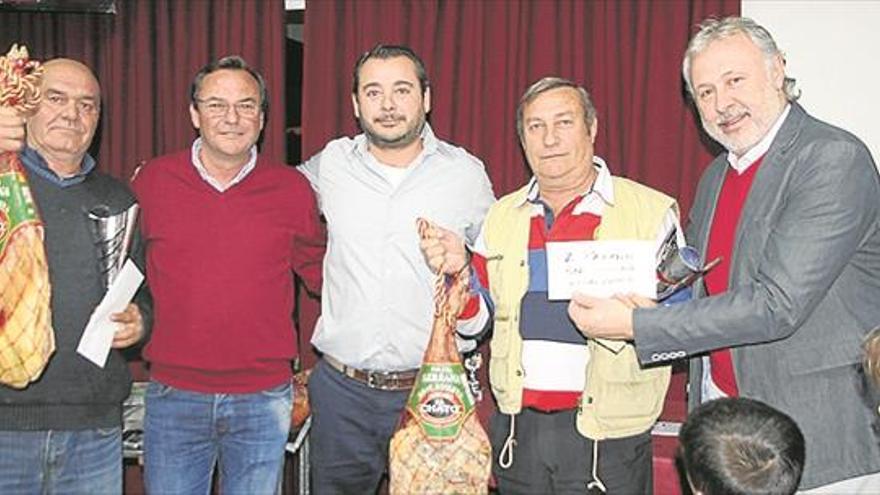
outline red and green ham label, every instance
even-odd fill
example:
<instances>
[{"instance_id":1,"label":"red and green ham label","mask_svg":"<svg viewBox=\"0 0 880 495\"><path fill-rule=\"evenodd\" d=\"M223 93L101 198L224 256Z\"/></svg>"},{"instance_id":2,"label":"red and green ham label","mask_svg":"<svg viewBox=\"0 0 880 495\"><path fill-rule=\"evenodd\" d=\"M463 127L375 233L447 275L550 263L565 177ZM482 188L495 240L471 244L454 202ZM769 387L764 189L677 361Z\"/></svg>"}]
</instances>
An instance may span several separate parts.
<instances>
[{"instance_id":1,"label":"red and green ham label","mask_svg":"<svg viewBox=\"0 0 880 495\"><path fill-rule=\"evenodd\" d=\"M434 364L424 363L416 383L407 403L407 409L419 423L426 437L432 440L452 440L458 437L465 421L475 409L475 404L469 390L464 367L459 363L446 363Z\"/></svg>"},{"instance_id":2,"label":"red and green ham label","mask_svg":"<svg viewBox=\"0 0 880 495\"><path fill-rule=\"evenodd\" d=\"M0 255L4 252L6 245L11 237L12 231L21 224L39 221L34 203L27 185L25 176L14 167L0 174Z\"/></svg>"}]
</instances>

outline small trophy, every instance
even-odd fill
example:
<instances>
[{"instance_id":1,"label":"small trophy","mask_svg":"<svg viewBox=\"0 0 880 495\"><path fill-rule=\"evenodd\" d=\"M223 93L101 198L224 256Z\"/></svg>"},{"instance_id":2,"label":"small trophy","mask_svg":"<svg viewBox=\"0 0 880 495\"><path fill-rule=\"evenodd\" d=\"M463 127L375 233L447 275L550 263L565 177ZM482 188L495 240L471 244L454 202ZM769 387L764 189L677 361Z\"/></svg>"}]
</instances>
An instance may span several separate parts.
<instances>
[{"instance_id":1,"label":"small trophy","mask_svg":"<svg viewBox=\"0 0 880 495\"><path fill-rule=\"evenodd\" d=\"M99 265L106 288L110 286L125 263L127 258L136 223L139 207L136 202L127 209L115 214L111 212L109 207L105 205L99 205L91 209L87 214L90 220L99 257Z\"/></svg>"},{"instance_id":2,"label":"small trophy","mask_svg":"<svg viewBox=\"0 0 880 495\"><path fill-rule=\"evenodd\" d=\"M701 268L700 263L700 255L694 248L687 246L679 247L676 238L676 229L672 228L658 251L657 280L657 301L664 301L682 288L690 285L720 262L720 257L714 259Z\"/></svg>"}]
</instances>

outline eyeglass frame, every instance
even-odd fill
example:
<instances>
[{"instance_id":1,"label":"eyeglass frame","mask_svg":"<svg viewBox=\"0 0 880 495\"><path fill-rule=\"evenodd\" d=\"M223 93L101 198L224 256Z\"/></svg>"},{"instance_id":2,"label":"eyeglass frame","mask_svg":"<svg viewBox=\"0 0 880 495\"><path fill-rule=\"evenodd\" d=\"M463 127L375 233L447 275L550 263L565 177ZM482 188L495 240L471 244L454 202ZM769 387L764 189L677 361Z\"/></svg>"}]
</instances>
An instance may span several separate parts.
<instances>
[{"instance_id":1,"label":"eyeglass frame","mask_svg":"<svg viewBox=\"0 0 880 495\"><path fill-rule=\"evenodd\" d=\"M204 108L206 115L213 117L219 117L226 116L231 108L234 108L237 115L246 118L256 118L263 110L261 104L253 98L250 98L233 103L227 101L216 97L204 98L194 98L194 101L198 104L200 108ZM217 105L213 110L210 105ZM252 105L252 110L249 109L248 105Z\"/></svg>"}]
</instances>

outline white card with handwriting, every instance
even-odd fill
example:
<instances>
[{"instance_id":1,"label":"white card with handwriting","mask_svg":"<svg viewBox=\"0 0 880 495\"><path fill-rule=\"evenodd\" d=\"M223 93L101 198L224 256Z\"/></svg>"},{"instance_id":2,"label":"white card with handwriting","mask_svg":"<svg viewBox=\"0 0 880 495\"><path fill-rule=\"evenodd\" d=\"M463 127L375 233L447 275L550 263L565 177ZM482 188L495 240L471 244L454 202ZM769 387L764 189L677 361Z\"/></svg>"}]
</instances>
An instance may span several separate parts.
<instances>
[{"instance_id":1,"label":"white card with handwriting","mask_svg":"<svg viewBox=\"0 0 880 495\"><path fill-rule=\"evenodd\" d=\"M610 297L616 294L633 293L656 299L656 243L651 241L621 240L602 240L600 241L583 241L549 242L545 244L548 270L548 296L550 300L567 300L576 292L598 297Z\"/></svg>"}]
</instances>

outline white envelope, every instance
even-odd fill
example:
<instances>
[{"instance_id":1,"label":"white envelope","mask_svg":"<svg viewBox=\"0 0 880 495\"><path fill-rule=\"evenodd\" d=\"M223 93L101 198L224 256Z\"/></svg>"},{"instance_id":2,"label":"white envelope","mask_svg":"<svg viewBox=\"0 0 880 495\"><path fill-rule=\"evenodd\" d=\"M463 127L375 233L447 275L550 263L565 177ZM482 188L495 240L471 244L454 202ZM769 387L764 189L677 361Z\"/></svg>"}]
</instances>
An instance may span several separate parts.
<instances>
[{"instance_id":1,"label":"white envelope","mask_svg":"<svg viewBox=\"0 0 880 495\"><path fill-rule=\"evenodd\" d=\"M80 340L76 351L81 355L101 368L105 366L112 342L113 336L119 327L118 323L109 320L111 314L123 311L132 299L144 278L143 274L129 258L111 284L102 300L93 312Z\"/></svg>"},{"instance_id":2,"label":"white envelope","mask_svg":"<svg viewBox=\"0 0 880 495\"><path fill-rule=\"evenodd\" d=\"M545 244L548 270L548 299L553 300L568 300L576 292L598 297L610 297L616 294L632 293L656 299L656 241L620 240L596 240L585 241L549 242Z\"/></svg>"}]
</instances>

